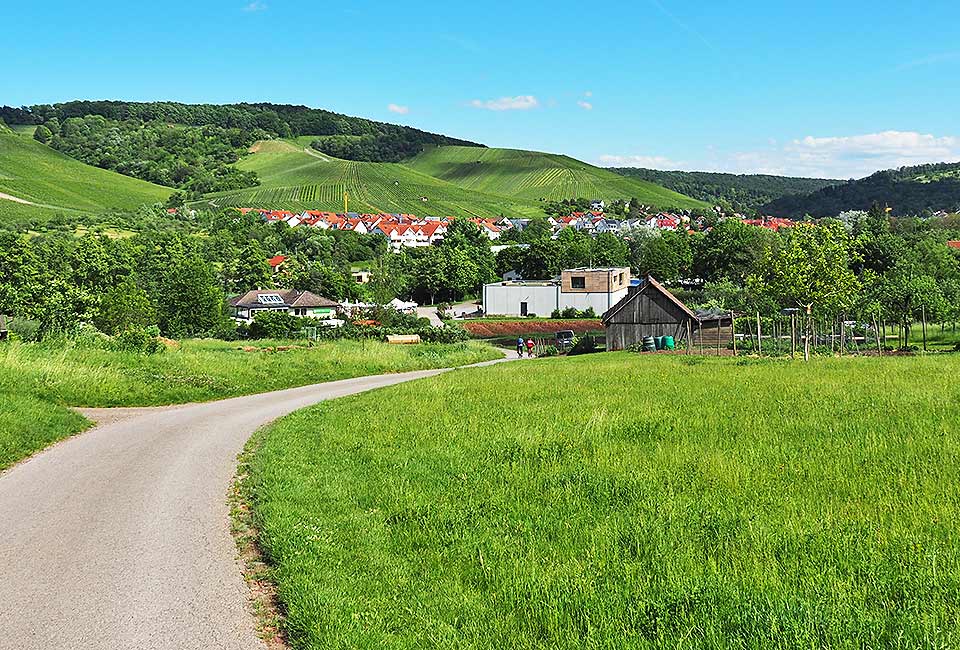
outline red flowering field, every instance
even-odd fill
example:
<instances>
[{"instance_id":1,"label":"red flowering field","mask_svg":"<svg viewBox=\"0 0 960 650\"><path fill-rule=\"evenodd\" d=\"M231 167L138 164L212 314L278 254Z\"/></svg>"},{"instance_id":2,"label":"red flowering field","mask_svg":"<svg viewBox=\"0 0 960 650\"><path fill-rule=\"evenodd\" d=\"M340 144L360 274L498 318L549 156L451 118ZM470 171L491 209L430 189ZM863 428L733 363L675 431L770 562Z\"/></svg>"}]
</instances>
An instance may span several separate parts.
<instances>
[{"instance_id":1,"label":"red flowering field","mask_svg":"<svg viewBox=\"0 0 960 650\"><path fill-rule=\"evenodd\" d=\"M603 330L600 319L545 320L527 319L520 319L513 321L486 321L482 320L462 322L463 327L475 338L493 338L513 335L544 334L554 334L558 331L565 330L571 330L578 334Z\"/></svg>"}]
</instances>

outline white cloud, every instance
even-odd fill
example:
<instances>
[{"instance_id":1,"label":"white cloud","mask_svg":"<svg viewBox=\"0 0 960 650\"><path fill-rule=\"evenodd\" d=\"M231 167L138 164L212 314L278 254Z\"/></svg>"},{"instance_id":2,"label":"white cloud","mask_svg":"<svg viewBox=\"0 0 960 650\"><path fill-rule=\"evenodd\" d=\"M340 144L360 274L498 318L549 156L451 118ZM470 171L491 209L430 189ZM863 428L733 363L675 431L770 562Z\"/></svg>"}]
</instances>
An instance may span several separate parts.
<instances>
[{"instance_id":1,"label":"white cloud","mask_svg":"<svg viewBox=\"0 0 960 650\"><path fill-rule=\"evenodd\" d=\"M739 173L754 173L842 179L864 177L880 170L937 162L954 162L960 160L960 136L938 136L911 131L885 131L871 134L820 137L808 136L781 144L772 139L768 148L724 154L708 147L708 160L696 162L677 162L662 156L637 155L633 156L604 155L599 158L599 164L606 166L638 166L662 169L682 169Z\"/></svg>"},{"instance_id":2,"label":"white cloud","mask_svg":"<svg viewBox=\"0 0 960 650\"><path fill-rule=\"evenodd\" d=\"M584 109L589 111L593 109L593 104L584 100L579 100L578 102L577 100L577 105Z\"/></svg>"},{"instance_id":3,"label":"white cloud","mask_svg":"<svg viewBox=\"0 0 960 650\"><path fill-rule=\"evenodd\" d=\"M410 110L408 106L399 105L394 103L390 103L387 107L388 112L404 115L409 114Z\"/></svg>"},{"instance_id":4,"label":"white cloud","mask_svg":"<svg viewBox=\"0 0 960 650\"><path fill-rule=\"evenodd\" d=\"M599 156L598 162L599 166L608 167L639 167L666 170L675 170L683 168L685 164L683 162L675 161L663 156L629 155L612 155L607 154Z\"/></svg>"},{"instance_id":5,"label":"white cloud","mask_svg":"<svg viewBox=\"0 0 960 650\"><path fill-rule=\"evenodd\" d=\"M261 0L255 0L251 2L244 7L244 12L257 12L266 10L269 6Z\"/></svg>"},{"instance_id":6,"label":"white cloud","mask_svg":"<svg viewBox=\"0 0 960 650\"><path fill-rule=\"evenodd\" d=\"M593 96L593 92L591 91L586 91L584 94L585 97L589 98Z\"/></svg>"},{"instance_id":7,"label":"white cloud","mask_svg":"<svg viewBox=\"0 0 960 650\"><path fill-rule=\"evenodd\" d=\"M529 95L521 95L514 97L503 97L498 99L486 100L475 99L470 102L470 106L486 110L496 111L519 110L529 110L539 107L539 102L535 96Z\"/></svg>"}]
</instances>

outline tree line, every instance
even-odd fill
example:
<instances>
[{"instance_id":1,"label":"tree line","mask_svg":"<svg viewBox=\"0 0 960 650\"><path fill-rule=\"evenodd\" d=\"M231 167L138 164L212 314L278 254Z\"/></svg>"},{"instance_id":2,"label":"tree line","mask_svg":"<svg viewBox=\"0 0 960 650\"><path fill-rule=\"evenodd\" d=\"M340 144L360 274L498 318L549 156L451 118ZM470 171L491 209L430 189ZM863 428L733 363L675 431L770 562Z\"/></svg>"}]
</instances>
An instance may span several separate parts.
<instances>
[{"instance_id":1,"label":"tree line","mask_svg":"<svg viewBox=\"0 0 960 650\"><path fill-rule=\"evenodd\" d=\"M816 217L828 217L849 210L868 210L872 204L877 203L889 206L894 216L927 215L938 211L957 212L960 208L960 163L939 163L880 171L860 180L853 180L829 186L812 193L782 196L764 205L762 209L766 214L785 217L801 217L805 215Z\"/></svg>"},{"instance_id":2,"label":"tree line","mask_svg":"<svg viewBox=\"0 0 960 650\"><path fill-rule=\"evenodd\" d=\"M764 206L783 196L808 194L839 183L837 180L789 177L759 174L736 174L713 172L668 171L640 168L613 168L610 170L622 175L652 182L685 195L722 207L729 213L738 212L746 214L754 214L762 210Z\"/></svg>"},{"instance_id":3,"label":"tree line","mask_svg":"<svg viewBox=\"0 0 960 650\"><path fill-rule=\"evenodd\" d=\"M420 152L425 146L440 145L483 146L477 143L419 130L414 128L343 115L329 111L301 106L264 103L244 103L224 105L206 104L185 104L172 102L72 101L58 104L42 104L17 108L6 106L0 107L0 119L9 124L27 124L44 125L55 118L62 125L67 119L99 116L111 123L152 124L174 125L182 127L213 127L224 131L240 133L242 142L234 147L246 146L257 138L287 138L305 135L321 136L315 147L327 153L352 160L363 160L379 162L397 162ZM347 148L337 145L341 140L328 140L327 136L348 137L354 144ZM328 143L332 150L325 151Z\"/></svg>"}]
</instances>

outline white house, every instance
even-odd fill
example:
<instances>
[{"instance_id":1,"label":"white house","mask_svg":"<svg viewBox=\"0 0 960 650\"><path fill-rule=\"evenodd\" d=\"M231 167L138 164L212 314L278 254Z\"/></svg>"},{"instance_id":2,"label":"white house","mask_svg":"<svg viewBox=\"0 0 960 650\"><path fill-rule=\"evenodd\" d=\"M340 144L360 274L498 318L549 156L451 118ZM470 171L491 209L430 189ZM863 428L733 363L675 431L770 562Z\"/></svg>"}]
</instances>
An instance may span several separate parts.
<instances>
[{"instance_id":1,"label":"white house","mask_svg":"<svg viewBox=\"0 0 960 650\"><path fill-rule=\"evenodd\" d=\"M266 311L280 311L295 316L328 319L332 319L337 315L340 305L334 301L307 291L277 289L275 290L254 290L230 300L229 304L233 309L233 316L236 321L250 324L258 313Z\"/></svg>"},{"instance_id":2,"label":"white house","mask_svg":"<svg viewBox=\"0 0 960 650\"><path fill-rule=\"evenodd\" d=\"M563 310L571 307L581 311L591 308L600 316L627 295L630 284L630 268L576 268L563 271L558 279L543 281L507 281L484 285L483 292L483 312L488 315L529 316L529 315L548 316L555 310Z\"/></svg>"}]
</instances>

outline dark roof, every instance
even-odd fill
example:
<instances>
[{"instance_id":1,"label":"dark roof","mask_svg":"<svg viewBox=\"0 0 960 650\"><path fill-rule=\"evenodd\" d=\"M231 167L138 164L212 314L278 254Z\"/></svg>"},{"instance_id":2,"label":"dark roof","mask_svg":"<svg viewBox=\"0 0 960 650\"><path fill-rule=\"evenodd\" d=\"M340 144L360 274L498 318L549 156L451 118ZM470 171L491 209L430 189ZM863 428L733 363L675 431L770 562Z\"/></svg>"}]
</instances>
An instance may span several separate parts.
<instances>
[{"instance_id":1,"label":"dark roof","mask_svg":"<svg viewBox=\"0 0 960 650\"><path fill-rule=\"evenodd\" d=\"M289 307L313 308L322 307L335 308L341 306L336 302L308 291L282 289L254 290L230 300L229 305L236 307L262 307L269 306L258 301L259 296L265 294L275 294L280 296L283 301L283 305ZM282 306L278 304L273 306Z\"/></svg>"},{"instance_id":2,"label":"dark roof","mask_svg":"<svg viewBox=\"0 0 960 650\"><path fill-rule=\"evenodd\" d=\"M698 319L697 315L692 311L681 301L652 277L648 274L640 286L630 286L628 294L602 316L603 323L607 323L611 319L637 296L646 292L648 287L653 290L661 294L673 303L687 315L691 318Z\"/></svg>"}]
</instances>

